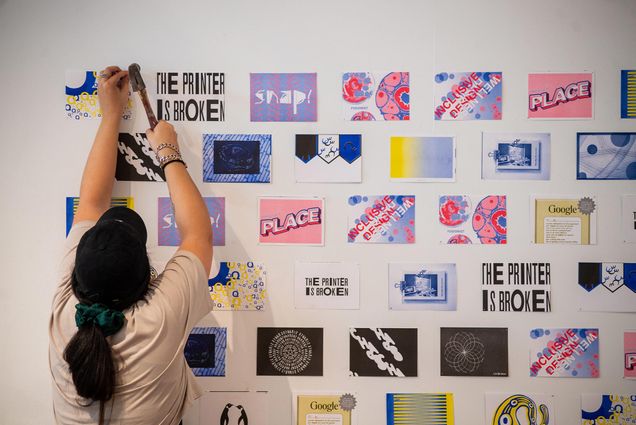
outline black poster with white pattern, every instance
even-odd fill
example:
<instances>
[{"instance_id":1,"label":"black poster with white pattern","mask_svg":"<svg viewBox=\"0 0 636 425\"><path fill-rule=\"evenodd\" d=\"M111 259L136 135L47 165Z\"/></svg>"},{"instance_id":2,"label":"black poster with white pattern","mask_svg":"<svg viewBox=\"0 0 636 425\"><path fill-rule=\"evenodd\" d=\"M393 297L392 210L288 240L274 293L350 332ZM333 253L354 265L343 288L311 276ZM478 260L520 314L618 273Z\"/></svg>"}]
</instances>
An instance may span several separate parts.
<instances>
[{"instance_id":1,"label":"black poster with white pattern","mask_svg":"<svg viewBox=\"0 0 636 425\"><path fill-rule=\"evenodd\" d=\"M115 178L119 181L154 181L161 182L165 181L165 176L158 162L145 133L119 133L117 159ZM167 149L162 154L166 155L173 152Z\"/></svg>"},{"instance_id":2,"label":"black poster with white pattern","mask_svg":"<svg viewBox=\"0 0 636 425\"><path fill-rule=\"evenodd\" d=\"M275 328L265 327L257 329L257 375L309 376L323 376L323 328Z\"/></svg>"},{"instance_id":3,"label":"black poster with white pattern","mask_svg":"<svg viewBox=\"0 0 636 425\"><path fill-rule=\"evenodd\" d=\"M350 328L350 376L382 376L417 377L417 328Z\"/></svg>"},{"instance_id":4,"label":"black poster with white pattern","mask_svg":"<svg viewBox=\"0 0 636 425\"><path fill-rule=\"evenodd\" d=\"M508 376L508 328L468 328L441 328L440 348L441 370L441 376Z\"/></svg>"}]
</instances>

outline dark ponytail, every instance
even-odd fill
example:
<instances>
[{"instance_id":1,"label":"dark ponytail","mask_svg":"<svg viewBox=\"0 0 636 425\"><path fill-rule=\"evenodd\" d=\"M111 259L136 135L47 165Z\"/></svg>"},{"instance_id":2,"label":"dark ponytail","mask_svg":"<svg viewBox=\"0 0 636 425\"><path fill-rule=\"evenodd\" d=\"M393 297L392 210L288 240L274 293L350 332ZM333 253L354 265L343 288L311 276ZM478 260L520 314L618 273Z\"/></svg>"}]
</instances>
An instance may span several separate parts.
<instances>
[{"instance_id":1,"label":"dark ponytail","mask_svg":"<svg viewBox=\"0 0 636 425\"><path fill-rule=\"evenodd\" d=\"M86 399L103 402L109 401L113 396L116 377L116 371L111 347L102 330L94 322L79 328L64 350L64 360L68 363L74 384L78 395Z\"/></svg>"}]
</instances>

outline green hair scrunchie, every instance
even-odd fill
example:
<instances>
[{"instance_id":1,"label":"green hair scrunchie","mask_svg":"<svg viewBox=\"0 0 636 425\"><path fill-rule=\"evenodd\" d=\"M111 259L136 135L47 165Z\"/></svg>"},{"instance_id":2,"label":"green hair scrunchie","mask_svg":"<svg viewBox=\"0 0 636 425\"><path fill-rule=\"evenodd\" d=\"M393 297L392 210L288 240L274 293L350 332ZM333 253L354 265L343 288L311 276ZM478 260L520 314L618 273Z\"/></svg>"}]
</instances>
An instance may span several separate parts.
<instances>
[{"instance_id":1,"label":"green hair scrunchie","mask_svg":"<svg viewBox=\"0 0 636 425\"><path fill-rule=\"evenodd\" d=\"M110 309L104 304L97 303L90 305L80 303L75 306L76 310L75 321L78 328L91 324L95 324L101 329L105 336L109 336L115 334L123 327L125 320L124 314L121 311Z\"/></svg>"}]
</instances>

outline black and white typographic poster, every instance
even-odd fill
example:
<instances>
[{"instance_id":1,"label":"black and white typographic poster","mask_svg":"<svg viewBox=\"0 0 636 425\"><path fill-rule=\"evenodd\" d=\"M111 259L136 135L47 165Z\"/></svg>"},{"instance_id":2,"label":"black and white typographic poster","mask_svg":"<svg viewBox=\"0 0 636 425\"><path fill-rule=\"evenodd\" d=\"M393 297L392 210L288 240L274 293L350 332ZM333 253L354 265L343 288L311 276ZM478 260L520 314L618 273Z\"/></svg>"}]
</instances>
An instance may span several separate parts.
<instances>
[{"instance_id":1,"label":"black and white typographic poster","mask_svg":"<svg viewBox=\"0 0 636 425\"><path fill-rule=\"evenodd\" d=\"M497 376L503 377L508 376L508 328L477 328L470 327L468 328L440 328L440 347L441 376Z\"/></svg>"},{"instance_id":2,"label":"black and white typographic poster","mask_svg":"<svg viewBox=\"0 0 636 425\"><path fill-rule=\"evenodd\" d=\"M268 392L264 391L212 391L205 392L201 398L199 414L199 425L265 425L269 424Z\"/></svg>"},{"instance_id":3,"label":"black and white typographic poster","mask_svg":"<svg viewBox=\"0 0 636 425\"><path fill-rule=\"evenodd\" d=\"M154 181L161 182L165 181L165 176L147 138L145 133L119 133L118 146L118 152L115 177L119 181Z\"/></svg>"},{"instance_id":4,"label":"black and white typographic poster","mask_svg":"<svg viewBox=\"0 0 636 425\"><path fill-rule=\"evenodd\" d=\"M380 376L417 377L417 328L350 328L350 376Z\"/></svg>"},{"instance_id":5,"label":"black and white typographic poster","mask_svg":"<svg viewBox=\"0 0 636 425\"><path fill-rule=\"evenodd\" d=\"M510 262L508 263L482 263L481 270L482 300L482 310L490 312L551 312L551 286L550 263L538 262Z\"/></svg>"},{"instance_id":6,"label":"black and white typographic poster","mask_svg":"<svg viewBox=\"0 0 636 425\"><path fill-rule=\"evenodd\" d=\"M212 122L225 121L225 73L219 72L156 72L156 112L158 120L175 121L189 121Z\"/></svg>"},{"instance_id":7,"label":"black and white typographic poster","mask_svg":"<svg viewBox=\"0 0 636 425\"><path fill-rule=\"evenodd\" d=\"M323 376L323 328L286 328L258 327L257 332L257 375L311 376Z\"/></svg>"},{"instance_id":8,"label":"black and white typographic poster","mask_svg":"<svg viewBox=\"0 0 636 425\"><path fill-rule=\"evenodd\" d=\"M295 267L294 287L295 295L295 305L297 309L359 309L359 265L354 263L296 262Z\"/></svg>"}]
</instances>

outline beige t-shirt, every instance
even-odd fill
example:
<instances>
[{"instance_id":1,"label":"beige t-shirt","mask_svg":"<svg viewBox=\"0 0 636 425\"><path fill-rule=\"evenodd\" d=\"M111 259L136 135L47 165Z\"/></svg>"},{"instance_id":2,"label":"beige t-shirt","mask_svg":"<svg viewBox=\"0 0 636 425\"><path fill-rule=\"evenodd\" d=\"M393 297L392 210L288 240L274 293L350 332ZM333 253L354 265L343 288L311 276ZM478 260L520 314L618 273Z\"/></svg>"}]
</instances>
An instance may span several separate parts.
<instances>
[{"instance_id":1,"label":"beige t-shirt","mask_svg":"<svg viewBox=\"0 0 636 425\"><path fill-rule=\"evenodd\" d=\"M190 331L212 308L207 282L207 276L200 260L192 253L181 250L176 252L154 283L146 298L147 302L140 301L135 306L124 311L126 323L119 332L109 337L118 369L114 399L105 404L105 423L111 425L175 425L179 423L185 408L202 394L185 359L183 352ZM75 322L75 305L79 302L72 292L70 278L74 265L76 249L82 235L96 223L82 221L72 228L67 238L62 266L62 277L54 297L49 329L50 338L49 357L50 368L53 380L53 400L55 421L59 424L96 424L99 417L99 401L83 408L88 403L77 396L67 364L63 358L64 349L77 330Z\"/></svg>"}]
</instances>

